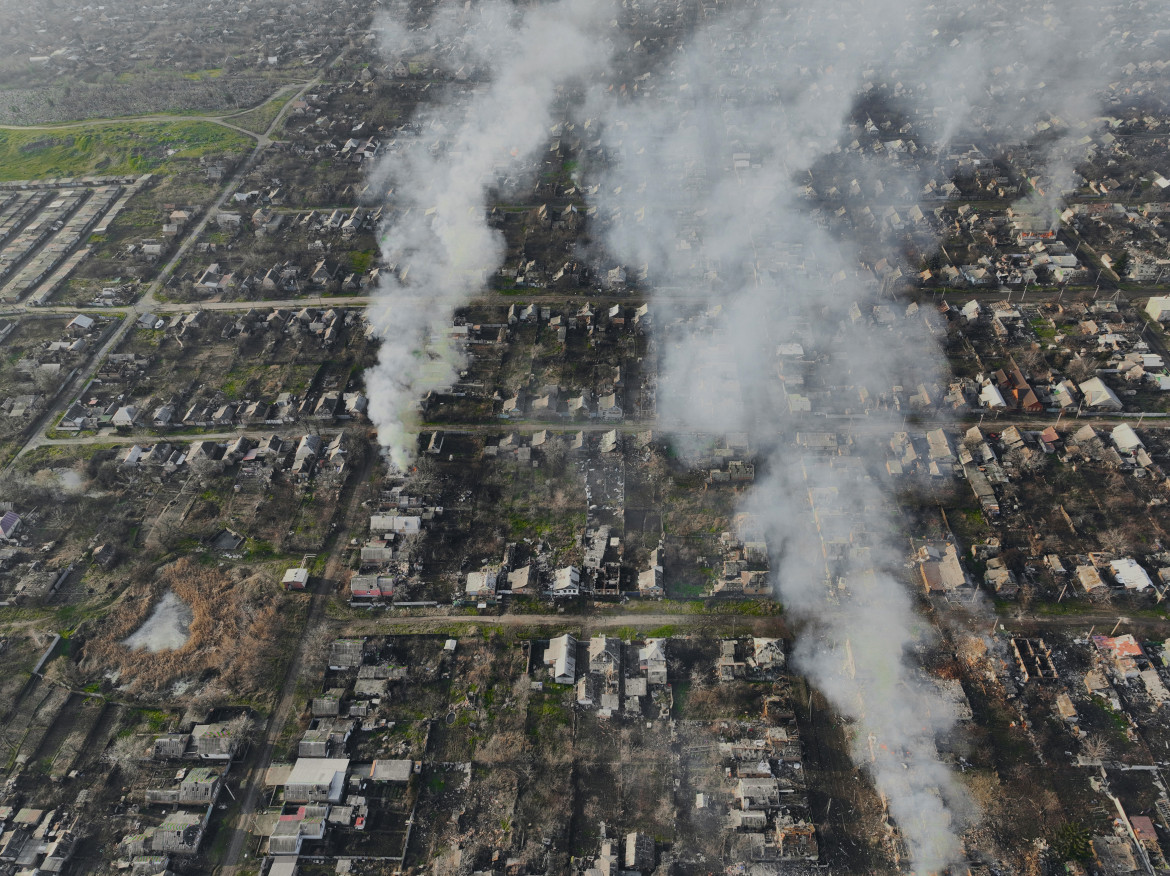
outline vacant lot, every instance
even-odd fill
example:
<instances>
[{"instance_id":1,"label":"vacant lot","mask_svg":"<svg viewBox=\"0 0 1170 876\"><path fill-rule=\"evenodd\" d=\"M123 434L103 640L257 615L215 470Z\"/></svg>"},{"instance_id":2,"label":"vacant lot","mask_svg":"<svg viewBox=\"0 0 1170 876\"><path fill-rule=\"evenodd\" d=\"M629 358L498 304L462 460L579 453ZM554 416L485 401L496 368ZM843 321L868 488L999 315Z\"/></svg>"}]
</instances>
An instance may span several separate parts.
<instances>
[{"instance_id":1,"label":"vacant lot","mask_svg":"<svg viewBox=\"0 0 1170 876\"><path fill-rule=\"evenodd\" d=\"M176 159L192 159L241 150L251 142L247 137L217 124L199 121L99 124L30 130L0 130L0 180L14 180L80 176L90 174L116 175L149 172L166 172L168 163Z\"/></svg>"}]
</instances>

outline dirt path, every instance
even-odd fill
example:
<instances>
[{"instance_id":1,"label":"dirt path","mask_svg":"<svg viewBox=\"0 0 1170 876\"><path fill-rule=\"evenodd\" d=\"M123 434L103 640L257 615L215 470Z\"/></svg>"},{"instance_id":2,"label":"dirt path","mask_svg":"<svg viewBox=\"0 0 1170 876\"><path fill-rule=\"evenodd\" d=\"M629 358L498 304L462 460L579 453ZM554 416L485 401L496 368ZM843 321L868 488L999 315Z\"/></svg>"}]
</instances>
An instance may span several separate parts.
<instances>
[{"instance_id":1,"label":"dirt path","mask_svg":"<svg viewBox=\"0 0 1170 876\"><path fill-rule=\"evenodd\" d=\"M374 617L344 624L345 635L367 634L392 634L400 631L424 633L429 629L444 629L453 625L510 627L515 628L547 626L576 628L585 631L632 627L642 633L669 626L692 628L717 627L734 631L728 634L768 633L779 636L785 629L784 619L778 616L762 617L716 613L673 613L651 614L633 611L610 614L528 614L472 615L456 613L411 617Z\"/></svg>"}]
</instances>

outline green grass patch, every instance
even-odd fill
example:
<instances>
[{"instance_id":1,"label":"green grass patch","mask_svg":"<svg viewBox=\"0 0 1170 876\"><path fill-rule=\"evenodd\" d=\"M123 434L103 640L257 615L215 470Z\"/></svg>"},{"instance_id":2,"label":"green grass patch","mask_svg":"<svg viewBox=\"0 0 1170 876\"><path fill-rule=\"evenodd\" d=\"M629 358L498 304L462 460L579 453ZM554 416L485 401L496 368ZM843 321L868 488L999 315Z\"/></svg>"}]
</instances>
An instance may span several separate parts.
<instances>
[{"instance_id":1,"label":"green grass patch","mask_svg":"<svg viewBox=\"0 0 1170 876\"><path fill-rule=\"evenodd\" d=\"M672 713L675 718L681 717L684 714L688 697L690 692L691 683L688 681L676 681L672 686Z\"/></svg>"},{"instance_id":2,"label":"green grass patch","mask_svg":"<svg viewBox=\"0 0 1170 876\"><path fill-rule=\"evenodd\" d=\"M175 159L195 159L211 154L242 151L252 143L249 138L215 123L198 121L178 121L174 122L142 123L94 124L51 131L39 130L0 130L0 180L19 180L52 177L71 177L95 173L110 175L165 172L168 161Z\"/></svg>"},{"instance_id":3,"label":"green grass patch","mask_svg":"<svg viewBox=\"0 0 1170 876\"><path fill-rule=\"evenodd\" d=\"M1054 340L1057 333L1055 328L1049 324L1049 320L1042 318L1038 318L1031 320L1032 328L1040 339L1048 341Z\"/></svg>"},{"instance_id":4,"label":"green grass patch","mask_svg":"<svg viewBox=\"0 0 1170 876\"><path fill-rule=\"evenodd\" d=\"M162 733L166 728L169 722L169 715L165 712L157 710L153 710L142 713L151 733Z\"/></svg>"},{"instance_id":5,"label":"green grass patch","mask_svg":"<svg viewBox=\"0 0 1170 876\"><path fill-rule=\"evenodd\" d=\"M364 273L369 270L376 256L376 252L372 250L351 252L348 257L352 271L358 273Z\"/></svg>"},{"instance_id":6,"label":"green grass patch","mask_svg":"<svg viewBox=\"0 0 1170 876\"><path fill-rule=\"evenodd\" d=\"M183 78L194 81L199 81L218 78L222 76L224 72L222 68L214 68L200 71L193 71L182 74Z\"/></svg>"},{"instance_id":7,"label":"green grass patch","mask_svg":"<svg viewBox=\"0 0 1170 876\"><path fill-rule=\"evenodd\" d=\"M257 107L240 114L223 118L232 124L258 134L264 134L291 98L292 91L273 98Z\"/></svg>"}]
</instances>

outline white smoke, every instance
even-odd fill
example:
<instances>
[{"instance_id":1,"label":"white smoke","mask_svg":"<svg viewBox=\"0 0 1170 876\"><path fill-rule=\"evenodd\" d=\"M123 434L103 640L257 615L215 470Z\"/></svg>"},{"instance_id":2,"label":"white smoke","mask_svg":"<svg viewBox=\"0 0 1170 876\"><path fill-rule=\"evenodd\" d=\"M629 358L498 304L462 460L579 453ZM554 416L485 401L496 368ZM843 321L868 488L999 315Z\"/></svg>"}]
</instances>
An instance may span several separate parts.
<instances>
[{"instance_id":1,"label":"white smoke","mask_svg":"<svg viewBox=\"0 0 1170 876\"><path fill-rule=\"evenodd\" d=\"M405 10L382 24L385 45L395 54L425 52L461 76L469 69L486 84L451 88L451 92L415 120L421 132L395 145L376 175L388 185L390 217L382 231L382 252L390 267L371 304L367 316L381 343L377 365L366 374L371 418L378 428L379 441L397 467L403 467L412 455L411 425L418 399L429 391L449 386L457 374L459 360L447 337L453 310L478 292L502 262L503 237L486 222L485 203L489 190L531 174L532 156L547 140L555 102L565 85L605 70L611 52L604 37L612 16L608 3L597 0L567 0L522 10L499 0L468 7L452 4L440 6L429 27L404 28Z\"/></svg>"},{"instance_id":2,"label":"white smoke","mask_svg":"<svg viewBox=\"0 0 1170 876\"><path fill-rule=\"evenodd\" d=\"M903 426L906 399L918 384L933 384L946 371L926 318L885 295L897 246L875 246L884 206L907 212L959 136L980 140L993 156L1000 145L1038 142L1034 160L1065 185L1094 115L1118 50L1101 29L1078 24L1098 20L1081 2L1031 9L992 3L927 4L839 0L813 4L736 4L712 9L683 47L645 75L637 58L628 62L632 101L598 88L586 111L603 125L602 149L587 169L608 256L628 265L653 289L657 324L666 325L658 398L660 425L683 432L747 431L764 451L763 477L745 506L768 532L779 596L801 629L794 662L852 723L855 758L872 775L918 873L935 873L962 859L960 832L972 813L966 797L934 746L953 726L955 714L912 658L929 637L898 571L905 548L895 532L896 504L878 477L889 435ZM798 429L837 431L854 455L825 458L794 441ZM871 101L908 120L904 128L864 130L865 114L853 112ZM800 343L804 361L777 361L778 344ZM842 204L842 215L811 207L819 198ZM836 419L811 419L800 411L805 402ZM902 137L917 142L917 156L897 153ZM1101 19L1117 21L1119 4ZM823 190L836 180L840 194Z\"/></svg>"},{"instance_id":3,"label":"white smoke","mask_svg":"<svg viewBox=\"0 0 1170 876\"><path fill-rule=\"evenodd\" d=\"M896 506L879 477L883 444L904 419L905 391L946 373L926 321L886 295L897 258L889 236L876 246L884 206L906 212L939 171L952 144L978 142L991 155L1007 144L1029 144L1062 188L1100 111L1099 89L1114 78L1117 54L1133 50L1141 16L1167 13L1150 2L1021 6L1004 2L872 0L688 5L625 0L620 11L580 0L517 8L494 0L474 6L443 4L428 21L409 24L405 10L383 28L388 51L488 79L486 85L465 91L458 87L418 120L423 132L399 144L382 169L391 192L383 252L394 267L370 313L383 341L379 364L368 376L371 413L383 444L400 465L410 456L409 420L418 395L449 383L459 364L443 338L453 308L474 295L501 260L502 240L484 221L485 199L503 179L522 179L554 120L559 87L575 81L601 79L577 114L601 140L583 159L596 213L597 262L622 263L654 293L656 325L665 325L659 415L662 426L685 431L747 431L765 452L763 477L745 506L768 529L779 596L802 629L795 662L852 724L855 758L875 778L918 873L934 873L961 858L960 830L970 812L964 794L934 748L955 718L912 658L928 636L897 571L903 550L895 533ZM794 441L798 429L827 429L840 433L853 455L824 458ZM869 130L863 109L871 101L906 121L888 130ZM613 19L633 40L623 56L604 43ZM776 345L796 342L805 349L803 360L778 362ZM898 153L897 140L915 141L917 154ZM805 401L833 420L799 414ZM683 39L676 30L689 15L697 22Z\"/></svg>"}]
</instances>

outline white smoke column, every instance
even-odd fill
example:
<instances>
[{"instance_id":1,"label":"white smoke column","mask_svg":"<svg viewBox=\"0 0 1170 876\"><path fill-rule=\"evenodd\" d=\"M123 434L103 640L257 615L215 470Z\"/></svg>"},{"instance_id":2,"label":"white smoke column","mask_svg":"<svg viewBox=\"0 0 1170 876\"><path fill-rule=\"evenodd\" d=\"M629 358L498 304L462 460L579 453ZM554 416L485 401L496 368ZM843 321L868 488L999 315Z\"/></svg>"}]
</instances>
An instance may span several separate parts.
<instances>
[{"instance_id":1,"label":"white smoke column","mask_svg":"<svg viewBox=\"0 0 1170 876\"><path fill-rule=\"evenodd\" d=\"M800 630L793 662L851 723L854 758L872 777L903 837L915 873L935 873L962 859L959 834L971 813L966 795L938 756L935 741L950 731L956 716L913 657L929 641L930 626L917 618L905 583L904 545L891 523L899 514L896 503L873 474L885 465L885 445L904 420L892 403L893 387L937 381L947 370L922 318L885 296L872 267L874 242L826 209L815 219L804 190L819 162L837 162L841 182L857 181L858 194L838 198L854 218L870 203L906 211L952 140L964 134L992 144L1026 142L1054 117L1076 132L1093 114L1095 87L1109 81L1105 59L1084 63L1105 34L1061 23L1093 16L1083 3L1023 9L995 3L830 2L706 7L706 20L681 51L639 82L641 98L626 105L597 93L586 111L604 126L604 153L589 171L607 252L655 285L655 325L667 325L658 394L660 425L681 432L748 432L765 452L767 471L745 505L768 534L779 596ZM843 154L844 127L860 95L872 93L904 111L923 151L920 165ZM831 429L852 442L852 457L822 457L793 441L797 429ZM800 419L797 398L814 392L819 412L843 414L838 420ZM777 362L777 344L802 343L808 365ZM892 330L870 317L876 304L893 310ZM812 392L803 390L803 370L815 379Z\"/></svg>"},{"instance_id":2,"label":"white smoke column","mask_svg":"<svg viewBox=\"0 0 1170 876\"><path fill-rule=\"evenodd\" d=\"M414 453L409 428L418 399L428 391L450 386L459 364L447 336L453 309L470 299L501 264L503 236L489 227L485 217L486 194L505 178L525 176L534 152L547 141L558 89L606 68L610 52L603 37L611 17L610 3L593 0L566 0L522 11L508 3L492 0L463 13L462 4L440 7L433 30L411 34L387 25L389 51L401 50L403 41L418 49L420 39L437 40L440 52L487 70L489 83L464 94L457 93L421 117L423 132L389 155L377 173L391 187L390 218L382 233L382 252L390 268L367 312L370 323L381 342L377 365L366 374L370 416L378 429L379 441L397 467L403 467Z\"/></svg>"}]
</instances>

